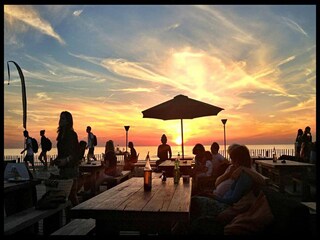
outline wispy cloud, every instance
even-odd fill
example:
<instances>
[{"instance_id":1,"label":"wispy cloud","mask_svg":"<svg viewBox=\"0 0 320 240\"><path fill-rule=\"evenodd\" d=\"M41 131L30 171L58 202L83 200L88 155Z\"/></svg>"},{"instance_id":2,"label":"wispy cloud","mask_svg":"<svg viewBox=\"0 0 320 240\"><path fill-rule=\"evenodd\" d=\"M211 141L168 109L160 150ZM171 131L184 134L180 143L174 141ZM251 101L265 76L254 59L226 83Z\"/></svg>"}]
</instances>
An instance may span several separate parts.
<instances>
[{"instance_id":1,"label":"wispy cloud","mask_svg":"<svg viewBox=\"0 0 320 240\"><path fill-rule=\"evenodd\" d=\"M29 26L32 27L42 33L52 37L59 41L59 43L64 45L65 41L61 38L59 34L55 32L53 28L50 23L43 19L41 17L38 12L30 6L16 5L5 5L4 8L4 13L8 16L15 19L23 22Z\"/></svg>"},{"instance_id":2,"label":"wispy cloud","mask_svg":"<svg viewBox=\"0 0 320 240\"><path fill-rule=\"evenodd\" d=\"M307 37L309 37L307 33L306 33L302 27L292 20L288 18L284 17L282 17L284 21L289 27L295 31L299 32L300 33L301 33Z\"/></svg>"},{"instance_id":3,"label":"wispy cloud","mask_svg":"<svg viewBox=\"0 0 320 240\"><path fill-rule=\"evenodd\" d=\"M78 17L79 16L82 14L83 10L77 10L73 12L73 15Z\"/></svg>"}]
</instances>

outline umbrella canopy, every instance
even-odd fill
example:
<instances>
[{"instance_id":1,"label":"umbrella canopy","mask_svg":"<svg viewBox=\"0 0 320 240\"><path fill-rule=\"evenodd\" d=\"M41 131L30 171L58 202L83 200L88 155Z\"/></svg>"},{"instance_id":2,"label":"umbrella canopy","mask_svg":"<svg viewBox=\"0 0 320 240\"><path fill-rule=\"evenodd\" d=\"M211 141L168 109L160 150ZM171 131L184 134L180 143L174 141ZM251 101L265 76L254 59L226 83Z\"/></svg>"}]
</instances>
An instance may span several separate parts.
<instances>
[{"instance_id":1,"label":"umbrella canopy","mask_svg":"<svg viewBox=\"0 0 320 240\"><path fill-rule=\"evenodd\" d=\"M191 119L200 117L217 115L220 111L225 109L216 106L199 101L189 98L183 95L177 95L172 99L150 108L143 111L143 118L152 118L165 120L180 119L181 121L182 150L182 158L184 158L183 135L183 119Z\"/></svg>"}]
</instances>

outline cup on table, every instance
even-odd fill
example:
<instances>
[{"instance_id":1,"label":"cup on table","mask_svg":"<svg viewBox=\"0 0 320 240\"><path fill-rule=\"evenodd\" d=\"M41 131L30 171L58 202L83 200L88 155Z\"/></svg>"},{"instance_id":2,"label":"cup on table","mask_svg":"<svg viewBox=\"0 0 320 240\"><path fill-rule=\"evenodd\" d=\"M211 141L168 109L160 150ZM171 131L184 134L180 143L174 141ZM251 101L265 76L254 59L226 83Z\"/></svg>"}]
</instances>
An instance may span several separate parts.
<instances>
[{"instance_id":1,"label":"cup on table","mask_svg":"<svg viewBox=\"0 0 320 240\"><path fill-rule=\"evenodd\" d=\"M189 183L190 181L190 175L182 175L183 181L183 183Z\"/></svg>"}]
</instances>

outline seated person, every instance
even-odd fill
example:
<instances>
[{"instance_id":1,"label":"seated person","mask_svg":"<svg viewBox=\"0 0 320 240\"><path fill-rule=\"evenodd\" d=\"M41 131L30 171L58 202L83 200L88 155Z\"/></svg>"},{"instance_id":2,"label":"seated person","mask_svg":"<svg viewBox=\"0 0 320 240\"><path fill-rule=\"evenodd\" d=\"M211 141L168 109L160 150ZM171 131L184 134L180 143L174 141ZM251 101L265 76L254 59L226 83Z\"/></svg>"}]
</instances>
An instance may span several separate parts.
<instances>
[{"instance_id":1,"label":"seated person","mask_svg":"<svg viewBox=\"0 0 320 240\"><path fill-rule=\"evenodd\" d=\"M199 173L201 173L205 171L205 162L203 162L203 160L205 153L205 149L203 145L199 143L197 143L193 148L193 150L192 151L195 156L194 158L195 160L195 165L191 174L192 176L196 176Z\"/></svg>"},{"instance_id":2,"label":"seated person","mask_svg":"<svg viewBox=\"0 0 320 240\"><path fill-rule=\"evenodd\" d=\"M212 167L212 156L210 151L205 151L205 153L202 159L200 160L199 160L201 165L205 167L201 168L199 168L199 171L196 171L194 177L193 175L193 180L194 182L192 191L194 196L196 193L204 191L203 190L203 188L206 184L206 182L211 180L212 181L211 177L213 168Z\"/></svg>"},{"instance_id":3,"label":"seated person","mask_svg":"<svg viewBox=\"0 0 320 240\"><path fill-rule=\"evenodd\" d=\"M108 187L109 188L110 188L116 185L115 178L116 177L122 174L118 172L117 167L117 158L115 152L114 142L112 140L108 140L106 143L105 148L104 160L102 163L104 167L104 172L100 174L99 179L97 184L99 185L104 182L106 182Z\"/></svg>"},{"instance_id":4,"label":"seated person","mask_svg":"<svg viewBox=\"0 0 320 240\"><path fill-rule=\"evenodd\" d=\"M135 150L133 142L129 142L128 145L128 146L130 149L130 155L126 157L125 158L125 163L123 169L124 170L128 170L133 171L134 167L134 163L136 163L138 159L138 156L136 150Z\"/></svg>"},{"instance_id":5,"label":"seated person","mask_svg":"<svg viewBox=\"0 0 320 240\"><path fill-rule=\"evenodd\" d=\"M108 140L110 141L107 141L105 147L104 161L105 171L104 169L105 178L114 177L118 175L117 170L117 157L116 157L114 144L112 140Z\"/></svg>"},{"instance_id":6,"label":"seated person","mask_svg":"<svg viewBox=\"0 0 320 240\"><path fill-rule=\"evenodd\" d=\"M208 177L212 175L212 169L213 171L212 162L212 156L210 151L205 151L204 157L201 160L201 165L204 165L203 171L201 172L196 173L195 177L197 178L204 177Z\"/></svg>"},{"instance_id":7,"label":"seated person","mask_svg":"<svg viewBox=\"0 0 320 240\"><path fill-rule=\"evenodd\" d=\"M230 206L238 201L246 194L251 190L254 190L260 183L265 181L262 179L260 182L260 178L253 173L248 173L252 171L251 167L252 163L249 151L247 147L242 145L238 145L231 149L230 153L230 157L233 165L234 165L236 170L229 176L234 180L230 187L224 193L218 194L213 194L211 197L207 196L196 196L192 197L191 202L191 208L190 212L191 222L191 232L194 233L201 231L201 227L206 218L215 219L218 215L218 214L226 209ZM241 166L243 168L238 168Z\"/></svg>"},{"instance_id":8,"label":"seated person","mask_svg":"<svg viewBox=\"0 0 320 240\"><path fill-rule=\"evenodd\" d=\"M167 144L167 138L165 134L163 134L161 138L161 140L162 144L158 146L157 155L159 159L159 160L156 161L156 168L160 164L166 160L171 159L172 155L172 153L170 145Z\"/></svg>"},{"instance_id":9,"label":"seated person","mask_svg":"<svg viewBox=\"0 0 320 240\"><path fill-rule=\"evenodd\" d=\"M213 174L217 176L221 174L220 173L219 169L222 164L228 163L228 160L218 152L220 147L218 143L217 142L213 142L211 146L212 160L213 170Z\"/></svg>"}]
</instances>

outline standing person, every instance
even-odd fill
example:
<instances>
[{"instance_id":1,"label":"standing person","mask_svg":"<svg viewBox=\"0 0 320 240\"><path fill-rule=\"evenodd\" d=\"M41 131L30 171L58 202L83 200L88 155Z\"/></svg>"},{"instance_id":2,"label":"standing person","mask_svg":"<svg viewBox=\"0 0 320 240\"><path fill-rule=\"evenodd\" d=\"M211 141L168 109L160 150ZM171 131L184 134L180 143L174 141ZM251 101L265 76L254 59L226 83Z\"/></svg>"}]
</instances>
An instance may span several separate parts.
<instances>
[{"instance_id":1,"label":"standing person","mask_svg":"<svg viewBox=\"0 0 320 240\"><path fill-rule=\"evenodd\" d=\"M73 184L69 195L69 199L74 207L76 205L79 203L77 196L77 186L78 182L77 179L79 175L79 144L78 137L77 133L73 130L73 118L70 112L66 111L62 111L60 115L59 125L57 131L58 135L56 141L57 139L57 158L53 161L54 165L57 165L59 169L59 175L60 179L73 179Z\"/></svg>"},{"instance_id":2,"label":"standing person","mask_svg":"<svg viewBox=\"0 0 320 240\"><path fill-rule=\"evenodd\" d=\"M308 126L307 126L301 138L302 143L301 145L300 156L303 160L305 162L309 162L311 148L312 142L311 128Z\"/></svg>"},{"instance_id":3,"label":"standing person","mask_svg":"<svg viewBox=\"0 0 320 240\"><path fill-rule=\"evenodd\" d=\"M94 136L92 132L91 131L91 127L89 126L87 126L86 131L88 134L88 143L87 148L89 149L88 152L87 156L87 160L90 161L90 158L92 158L96 161L97 160L94 154Z\"/></svg>"},{"instance_id":4,"label":"standing person","mask_svg":"<svg viewBox=\"0 0 320 240\"><path fill-rule=\"evenodd\" d=\"M162 144L158 146L157 155L159 158L160 159L156 161L156 166L158 169L158 165L165 161L166 160L171 159L172 155L172 153L170 145L167 144L167 138L165 134L163 134L161 138L161 142Z\"/></svg>"},{"instance_id":5,"label":"standing person","mask_svg":"<svg viewBox=\"0 0 320 240\"><path fill-rule=\"evenodd\" d=\"M35 174L34 157L34 153L32 144L32 140L27 130L24 130L23 134L25 138L25 147L21 152L22 155L26 150L28 152L24 158L25 165L27 166L27 169L29 169L28 166L28 162L30 162L32 166L33 171Z\"/></svg>"},{"instance_id":6,"label":"standing person","mask_svg":"<svg viewBox=\"0 0 320 240\"><path fill-rule=\"evenodd\" d=\"M41 130L40 132L41 140L41 146L42 150L38 158L42 163L44 165L44 169L47 169L47 151L49 150L47 145L47 141L48 141L45 135L45 130Z\"/></svg>"},{"instance_id":7,"label":"standing person","mask_svg":"<svg viewBox=\"0 0 320 240\"><path fill-rule=\"evenodd\" d=\"M298 160L300 157L300 153L301 149L302 141L303 130L302 129L298 129L296 138L295 143L295 156Z\"/></svg>"}]
</instances>

